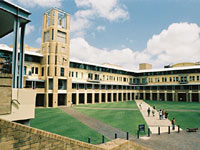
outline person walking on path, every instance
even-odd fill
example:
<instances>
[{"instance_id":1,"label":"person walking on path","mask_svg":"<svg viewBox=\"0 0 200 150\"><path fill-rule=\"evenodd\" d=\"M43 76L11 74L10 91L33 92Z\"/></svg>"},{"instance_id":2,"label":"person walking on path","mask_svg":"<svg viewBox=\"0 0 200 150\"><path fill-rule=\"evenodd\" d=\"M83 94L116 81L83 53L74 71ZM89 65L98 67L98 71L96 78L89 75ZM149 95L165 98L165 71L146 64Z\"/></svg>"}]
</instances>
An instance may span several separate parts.
<instances>
[{"instance_id":1,"label":"person walking on path","mask_svg":"<svg viewBox=\"0 0 200 150\"><path fill-rule=\"evenodd\" d=\"M173 118L171 124L172 122L172 130L175 130L175 118Z\"/></svg>"},{"instance_id":2,"label":"person walking on path","mask_svg":"<svg viewBox=\"0 0 200 150\"><path fill-rule=\"evenodd\" d=\"M149 118L150 115L150 108L149 106L147 110L148 116Z\"/></svg>"},{"instance_id":3,"label":"person walking on path","mask_svg":"<svg viewBox=\"0 0 200 150\"><path fill-rule=\"evenodd\" d=\"M155 111L156 110L152 109L152 114L154 118L155 115Z\"/></svg>"},{"instance_id":4,"label":"person walking on path","mask_svg":"<svg viewBox=\"0 0 200 150\"><path fill-rule=\"evenodd\" d=\"M165 116L166 120L168 117L168 113L169 112L165 111Z\"/></svg>"},{"instance_id":5,"label":"person walking on path","mask_svg":"<svg viewBox=\"0 0 200 150\"><path fill-rule=\"evenodd\" d=\"M162 119L165 119L165 110L163 108L162 113Z\"/></svg>"},{"instance_id":6,"label":"person walking on path","mask_svg":"<svg viewBox=\"0 0 200 150\"><path fill-rule=\"evenodd\" d=\"M160 121L162 118L162 110L160 108L159 115Z\"/></svg>"},{"instance_id":7,"label":"person walking on path","mask_svg":"<svg viewBox=\"0 0 200 150\"><path fill-rule=\"evenodd\" d=\"M142 109L142 101L139 105L140 109Z\"/></svg>"}]
</instances>

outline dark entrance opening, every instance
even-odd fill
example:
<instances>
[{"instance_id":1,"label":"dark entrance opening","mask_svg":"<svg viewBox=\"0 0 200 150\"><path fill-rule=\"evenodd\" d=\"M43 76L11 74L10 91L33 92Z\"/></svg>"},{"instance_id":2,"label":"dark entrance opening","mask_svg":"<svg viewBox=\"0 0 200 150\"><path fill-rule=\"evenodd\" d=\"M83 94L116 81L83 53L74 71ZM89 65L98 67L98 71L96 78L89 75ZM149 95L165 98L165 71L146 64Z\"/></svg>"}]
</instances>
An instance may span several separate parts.
<instances>
[{"instance_id":1,"label":"dark entrance opening","mask_svg":"<svg viewBox=\"0 0 200 150\"><path fill-rule=\"evenodd\" d=\"M130 102L130 93L128 93L128 99Z\"/></svg>"},{"instance_id":2,"label":"dark entrance opening","mask_svg":"<svg viewBox=\"0 0 200 150\"><path fill-rule=\"evenodd\" d=\"M75 104L76 104L76 94L72 94L72 103Z\"/></svg>"},{"instance_id":3,"label":"dark entrance opening","mask_svg":"<svg viewBox=\"0 0 200 150\"><path fill-rule=\"evenodd\" d=\"M122 101L121 97L122 98L121 94L122 95L123 94L119 93L118 94L118 101Z\"/></svg>"},{"instance_id":4,"label":"dark entrance opening","mask_svg":"<svg viewBox=\"0 0 200 150\"><path fill-rule=\"evenodd\" d=\"M48 94L48 107L52 107L53 105L53 94Z\"/></svg>"},{"instance_id":5,"label":"dark entrance opening","mask_svg":"<svg viewBox=\"0 0 200 150\"><path fill-rule=\"evenodd\" d=\"M95 103L99 103L99 94L97 93L95 93Z\"/></svg>"},{"instance_id":6,"label":"dark entrance opening","mask_svg":"<svg viewBox=\"0 0 200 150\"><path fill-rule=\"evenodd\" d=\"M146 95L146 100L150 100L150 93L145 93Z\"/></svg>"},{"instance_id":7,"label":"dark entrance opening","mask_svg":"<svg viewBox=\"0 0 200 150\"><path fill-rule=\"evenodd\" d=\"M108 97L107 101L110 102L111 102L111 93L107 93L107 99Z\"/></svg>"},{"instance_id":8,"label":"dark entrance opening","mask_svg":"<svg viewBox=\"0 0 200 150\"><path fill-rule=\"evenodd\" d=\"M167 93L167 101L172 101L173 100L172 95L172 93Z\"/></svg>"},{"instance_id":9,"label":"dark entrance opening","mask_svg":"<svg viewBox=\"0 0 200 150\"><path fill-rule=\"evenodd\" d=\"M159 93L160 99L160 101L165 101L165 93Z\"/></svg>"},{"instance_id":10,"label":"dark entrance opening","mask_svg":"<svg viewBox=\"0 0 200 150\"><path fill-rule=\"evenodd\" d=\"M197 93L192 93L192 102L199 102L199 94Z\"/></svg>"},{"instance_id":11,"label":"dark entrance opening","mask_svg":"<svg viewBox=\"0 0 200 150\"><path fill-rule=\"evenodd\" d=\"M36 107L44 107L45 106L44 95L45 94L37 94L36 97Z\"/></svg>"},{"instance_id":12,"label":"dark entrance opening","mask_svg":"<svg viewBox=\"0 0 200 150\"><path fill-rule=\"evenodd\" d=\"M89 93L87 95L87 103L92 103L92 95L93 94Z\"/></svg>"},{"instance_id":13,"label":"dark entrance opening","mask_svg":"<svg viewBox=\"0 0 200 150\"><path fill-rule=\"evenodd\" d=\"M117 94L115 93L113 93L113 101L116 102L117 100Z\"/></svg>"},{"instance_id":14,"label":"dark entrance opening","mask_svg":"<svg viewBox=\"0 0 200 150\"><path fill-rule=\"evenodd\" d=\"M128 100L126 98L126 93L123 93L123 101L124 101Z\"/></svg>"},{"instance_id":15,"label":"dark entrance opening","mask_svg":"<svg viewBox=\"0 0 200 150\"><path fill-rule=\"evenodd\" d=\"M140 93L140 98L139 99L143 100L144 98L144 97L143 93Z\"/></svg>"},{"instance_id":16,"label":"dark entrance opening","mask_svg":"<svg viewBox=\"0 0 200 150\"><path fill-rule=\"evenodd\" d=\"M58 106L61 106L66 105L66 94L58 94Z\"/></svg>"},{"instance_id":17,"label":"dark entrance opening","mask_svg":"<svg viewBox=\"0 0 200 150\"><path fill-rule=\"evenodd\" d=\"M132 100L134 100L134 93L132 93Z\"/></svg>"},{"instance_id":18,"label":"dark entrance opening","mask_svg":"<svg viewBox=\"0 0 200 150\"><path fill-rule=\"evenodd\" d=\"M178 93L178 101L182 101L185 102L186 100L186 93Z\"/></svg>"},{"instance_id":19,"label":"dark entrance opening","mask_svg":"<svg viewBox=\"0 0 200 150\"><path fill-rule=\"evenodd\" d=\"M79 95L79 104L84 104L84 94L82 93L80 94Z\"/></svg>"},{"instance_id":20,"label":"dark entrance opening","mask_svg":"<svg viewBox=\"0 0 200 150\"><path fill-rule=\"evenodd\" d=\"M152 100L155 100L156 102L157 98L157 93L152 93Z\"/></svg>"},{"instance_id":21,"label":"dark entrance opening","mask_svg":"<svg viewBox=\"0 0 200 150\"><path fill-rule=\"evenodd\" d=\"M103 93L101 94L102 102L105 102L105 93Z\"/></svg>"}]
</instances>

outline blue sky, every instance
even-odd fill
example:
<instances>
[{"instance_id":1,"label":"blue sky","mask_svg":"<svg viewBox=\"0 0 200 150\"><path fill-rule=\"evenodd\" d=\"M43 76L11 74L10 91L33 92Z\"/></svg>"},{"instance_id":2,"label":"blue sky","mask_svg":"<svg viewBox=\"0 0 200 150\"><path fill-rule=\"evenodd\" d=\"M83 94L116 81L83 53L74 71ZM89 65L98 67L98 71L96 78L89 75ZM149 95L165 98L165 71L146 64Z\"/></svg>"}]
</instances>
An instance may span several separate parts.
<instances>
[{"instance_id":1,"label":"blue sky","mask_svg":"<svg viewBox=\"0 0 200 150\"><path fill-rule=\"evenodd\" d=\"M35 47L40 47L42 19L42 16L45 11L55 6L71 14L71 58L101 64L106 62L123 66L124 68L133 69L137 69L139 63L152 63L154 68L161 68L165 65L181 62L196 62L200 61L198 54L200 50L200 40L199 36L200 30L200 1L198 0L39 0L12 0L12 2L27 9L32 13L30 17L32 21L27 27L26 38L26 44ZM10 40L11 42L12 35L10 35L0 40L0 43L11 45Z\"/></svg>"}]
</instances>

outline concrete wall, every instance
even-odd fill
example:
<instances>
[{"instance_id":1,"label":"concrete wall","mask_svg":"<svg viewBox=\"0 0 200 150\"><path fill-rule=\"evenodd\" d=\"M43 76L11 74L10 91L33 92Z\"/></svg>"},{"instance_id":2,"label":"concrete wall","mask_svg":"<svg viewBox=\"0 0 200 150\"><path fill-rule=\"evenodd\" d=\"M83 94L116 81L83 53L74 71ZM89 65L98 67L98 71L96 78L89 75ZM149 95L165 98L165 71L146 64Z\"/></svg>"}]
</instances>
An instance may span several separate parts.
<instances>
[{"instance_id":1,"label":"concrete wall","mask_svg":"<svg viewBox=\"0 0 200 150\"><path fill-rule=\"evenodd\" d=\"M36 150L40 149L63 150L94 150L146 150L148 149L144 147L134 143L130 141L118 139L104 144L98 145L89 144L84 142L61 136L51 133L40 130L23 125L16 123L7 121L0 119L0 149L2 150L27 149Z\"/></svg>"}]
</instances>

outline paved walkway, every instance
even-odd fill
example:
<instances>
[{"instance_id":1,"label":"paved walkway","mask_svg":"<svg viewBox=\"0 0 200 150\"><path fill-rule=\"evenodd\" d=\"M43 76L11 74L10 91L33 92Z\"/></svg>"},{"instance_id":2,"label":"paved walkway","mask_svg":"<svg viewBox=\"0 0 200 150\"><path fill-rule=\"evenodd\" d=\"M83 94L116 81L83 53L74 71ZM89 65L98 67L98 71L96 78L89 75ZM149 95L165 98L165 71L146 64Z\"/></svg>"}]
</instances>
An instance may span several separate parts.
<instances>
[{"instance_id":1,"label":"paved walkway","mask_svg":"<svg viewBox=\"0 0 200 150\"><path fill-rule=\"evenodd\" d=\"M92 107L75 107L73 108L84 109L89 109L102 110L118 110L116 111L120 110L133 111L138 111L138 109L134 108L136 109L132 108L106 108Z\"/></svg>"},{"instance_id":2,"label":"paved walkway","mask_svg":"<svg viewBox=\"0 0 200 150\"><path fill-rule=\"evenodd\" d=\"M61 110L73 117L80 121L89 127L93 129L106 137L111 140L113 140L115 137L115 133L117 133L118 138L126 139L126 132L124 132L118 129L111 126L100 121L90 117L71 108L67 107L60 107ZM130 139L135 139L135 137L130 135L129 136Z\"/></svg>"},{"instance_id":3,"label":"paved walkway","mask_svg":"<svg viewBox=\"0 0 200 150\"><path fill-rule=\"evenodd\" d=\"M150 107L151 112L152 110L153 108L148 104L146 103L142 100L136 100L136 103L140 111L144 118L152 133L153 134L158 134L158 127L160 127L160 133L164 133L168 132L168 126L170 126L171 128L171 132L173 132L178 131L178 127L176 125L175 130L172 130L171 124L171 121L167 119L161 120L159 118L159 111L158 113L155 109L155 115L153 118L152 112L151 115L148 117L147 109ZM140 103L142 107L140 109Z\"/></svg>"}]
</instances>

